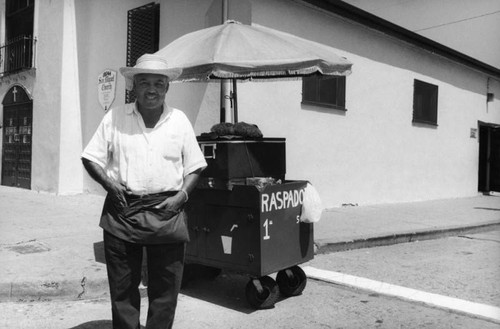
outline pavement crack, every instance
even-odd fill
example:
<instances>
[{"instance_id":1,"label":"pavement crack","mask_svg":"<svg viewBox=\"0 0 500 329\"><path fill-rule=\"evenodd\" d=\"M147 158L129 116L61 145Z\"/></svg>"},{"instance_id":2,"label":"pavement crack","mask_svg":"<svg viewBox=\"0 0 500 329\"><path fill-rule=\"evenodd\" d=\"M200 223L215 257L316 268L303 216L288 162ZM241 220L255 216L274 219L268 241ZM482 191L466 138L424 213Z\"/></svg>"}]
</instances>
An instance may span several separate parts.
<instances>
[{"instance_id":1,"label":"pavement crack","mask_svg":"<svg viewBox=\"0 0 500 329\"><path fill-rule=\"evenodd\" d=\"M82 299L84 294L86 293L86 284L87 278L85 277L83 277L81 281L82 292L78 294L77 299Z\"/></svg>"},{"instance_id":2,"label":"pavement crack","mask_svg":"<svg viewBox=\"0 0 500 329\"><path fill-rule=\"evenodd\" d=\"M46 282L40 285L46 288L60 289L59 288L59 283L54 281L50 282Z\"/></svg>"},{"instance_id":3,"label":"pavement crack","mask_svg":"<svg viewBox=\"0 0 500 329\"><path fill-rule=\"evenodd\" d=\"M0 243L0 246L4 247L13 246L24 244L35 242L37 242L37 239L29 239L31 240L26 240L14 243Z\"/></svg>"}]
</instances>

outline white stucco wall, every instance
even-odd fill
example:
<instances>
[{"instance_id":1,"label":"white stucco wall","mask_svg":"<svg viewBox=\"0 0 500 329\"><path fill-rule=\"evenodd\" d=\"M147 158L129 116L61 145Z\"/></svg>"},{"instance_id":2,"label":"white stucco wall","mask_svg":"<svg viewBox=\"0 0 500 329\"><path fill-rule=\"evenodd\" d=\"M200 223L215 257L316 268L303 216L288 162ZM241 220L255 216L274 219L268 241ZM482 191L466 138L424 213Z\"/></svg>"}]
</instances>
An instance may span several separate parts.
<instances>
[{"instance_id":1,"label":"white stucco wall","mask_svg":"<svg viewBox=\"0 0 500 329\"><path fill-rule=\"evenodd\" d=\"M469 196L477 193L478 139L469 137L471 128L477 128L477 120L500 124L500 83L470 69L339 17L306 6L299 2L284 0L251 0L251 11L247 16L237 11L231 15L249 18L253 22L327 44L354 63L353 72L347 79L346 98L347 112L301 105L301 81L242 83L238 84L239 120L259 125L266 137L287 137L287 179L307 179L317 187L327 208L345 203L371 204ZM36 20L44 23L37 24L38 52L36 77L26 82L34 97L33 156L33 189L56 192L62 177L59 167L62 143L61 115L64 110L59 92L61 88L63 45L63 0L54 0L39 6ZM97 76L106 69L118 70L126 61L127 11L151 2L147 0L89 0L75 2L77 66L81 125L80 148L86 145L104 114L97 97ZM167 98L170 104L184 110L192 122L198 134L209 130L219 119L219 83L172 84ZM203 28L216 19L210 0L160 0L160 48L185 33ZM413 87L414 78L439 86L438 127L412 124ZM124 81L119 72L114 106L123 105L125 97ZM102 189L87 175L83 173L83 190L102 194ZM495 93L494 102L486 103L486 92ZM0 93L6 93L7 85L0 85Z\"/></svg>"},{"instance_id":2,"label":"white stucco wall","mask_svg":"<svg viewBox=\"0 0 500 329\"><path fill-rule=\"evenodd\" d=\"M172 0L162 0L161 5L160 48L168 44L177 38L194 31L222 23L222 0L216 0L211 1L201 0L180 1ZM220 121L220 81L208 83L173 83L169 92L169 103L185 111L192 123L197 134L209 131L212 126ZM251 0L239 0L237 1L229 1L228 12L228 18L249 24L251 20ZM178 13L188 13L189 19L184 15Z\"/></svg>"},{"instance_id":3,"label":"white stucco wall","mask_svg":"<svg viewBox=\"0 0 500 329\"><path fill-rule=\"evenodd\" d=\"M81 135L73 133L81 130L79 115L79 90L77 77L76 60L77 50L74 43L75 37L73 0L57 0L49 2L37 2L35 6L33 35L37 38L34 69L3 76L0 82L0 94L2 98L9 89L14 85L22 86L28 93L33 102L32 145L31 186L32 190L63 194L82 193L82 173L75 154L79 154L81 146Z\"/></svg>"},{"instance_id":4,"label":"white stucco wall","mask_svg":"<svg viewBox=\"0 0 500 329\"><path fill-rule=\"evenodd\" d=\"M82 173L75 155L80 152L81 142L81 136L73 132L81 130L79 115L79 93L77 64L77 51L75 43L74 12L73 0L57 0L48 2L37 2L35 8L35 19L34 34L37 38L35 70L30 75L26 75L26 82L30 81L33 100L32 157L31 190L50 192L61 194L73 194L82 192Z\"/></svg>"},{"instance_id":5,"label":"white stucco wall","mask_svg":"<svg viewBox=\"0 0 500 329\"><path fill-rule=\"evenodd\" d=\"M62 46L64 7L62 0L46 2L37 2L36 6L35 20L38 24L37 29L37 39L36 76L33 91L33 115L32 158L32 182L31 186L33 190L57 193L59 178L59 146L61 141L60 130L61 100Z\"/></svg>"},{"instance_id":6,"label":"white stucco wall","mask_svg":"<svg viewBox=\"0 0 500 329\"><path fill-rule=\"evenodd\" d=\"M147 0L105 1L77 1L78 52L80 79L83 146L87 144L104 114L98 102L96 84L97 77L104 69L112 69L118 72L115 100L113 106L124 105L125 95L124 79L117 70L126 64L127 11L152 2ZM191 121L197 134L207 131L219 120L219 83L173 83L167 95L167 100L170 105L182 109ZM156 1L160 4L160 48L177 38L187 33L206 27L214 18L210 16L212 2L204 0L177 1L173 0ZM103 193L102 188L91 179L88 175L84 173L84 190L94 193Z\"/></svg>"},{"instance_id":7,"label":"white stucco wall","mask_svg":"<svg viewBox=\"0 0 500 329\"><path fill-rule=\"evenodd\" d=\"M60 122L61 128L60 132L59 159L59 167L58 194L74 194L81 193L83 186L83 172L80 157L82 150L82 134L74 132L81 132L81 117L78 56L75 0L64 0L62 46L60 87L61 107Z\"/></svg>"},{"instance_id":8,"label":"white stucco wall","mask_svg":"<svg viewBox=\"0 0 500 329\"><path fill-rule=\"evenodd\" d=\"M127 32L127 11L142 6L151 1L145 0L105 1L90 0L92 1L76 1L76 16L78 55L81 107L82 133L82 149L84 148L92 136L105 113L98 100L97 83L98 76L106 69L111 69L117 72L116 94L112 107L123 105L125 101L125 82L118 71L119 67L125 66L126 60ZM92 193L103 193L103 189L84 172L83 177L83 190ZM83 172L83 166L79 166Z\"/></svg>"},{"instance_id":9,"label":"white stucco wall","mask_svg":"<svg viewBox=\"0 0 500 329\"><path fill-rule=\"evenodd\" d=\"M287 177L291 179L308 179L317 187L326 206L337 206L343 203L371 204L469 196L477 194L478 140L470 138L470 128L477 128L477 120L500 123L500 111L486 111L486 76L459 65L358 25L322 12L308 9L300 4L287 1L257 1L253 2L253 22L327 44L338 49L338 53L354 63L353 72L347 79L346 112L301 105L301 81L293 82L240 84L239 91L240 120L258 124L266 136L287 137ZM439 86L438 127L412 124L413 86L414 78L425 81Z\"/></svg>"},{"instance_id":10,"label":"white stucco wall","mask_svg":"<svg viewBox=\"0 0 500 329\"><path fill-rule=\"evenodd\" d=\"M213 124L219 120L219 95L220 91L218 83L172 83L167 97L170 105L183 110L187 115L191 121L197 134L207 131ZM212 1L195 0L183 1L167 0L160 3L160 47L165 46L177 38L188 33L207 27L209 23L208 13L210 12ZM185 15L179 15L179 13L188 13L190 19L186 19Z\"/></svg>"}]
</instances>

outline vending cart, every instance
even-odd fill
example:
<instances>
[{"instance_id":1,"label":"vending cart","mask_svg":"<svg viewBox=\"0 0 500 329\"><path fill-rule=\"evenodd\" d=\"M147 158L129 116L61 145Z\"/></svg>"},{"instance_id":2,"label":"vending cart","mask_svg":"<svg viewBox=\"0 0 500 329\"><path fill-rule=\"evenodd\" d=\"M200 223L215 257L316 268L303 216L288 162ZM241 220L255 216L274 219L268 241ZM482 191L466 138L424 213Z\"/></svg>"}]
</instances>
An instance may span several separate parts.
<instances>
[{"instance_id":1,"label":"vending cart","mask_svg":"<svg viewBox=\"0 0 500 329\"><path fill-rule=\"evenodd\" d=\"M254 140L232 139L198 140L208 164L195 191L191 194L187 209L191 242L187 246L186 262L247 274L250 278L246 288L246 296L249 303L256 308L268 308L273 306L281 294L285 296L293 296L301 294L306 284L306 275L298 265L313 258L313 224L304 223L300 221L301 208L306 181L286 181L285 138L263 138ZM268 275L277 272L276 281Z\"/></svg>"}]
</instances>

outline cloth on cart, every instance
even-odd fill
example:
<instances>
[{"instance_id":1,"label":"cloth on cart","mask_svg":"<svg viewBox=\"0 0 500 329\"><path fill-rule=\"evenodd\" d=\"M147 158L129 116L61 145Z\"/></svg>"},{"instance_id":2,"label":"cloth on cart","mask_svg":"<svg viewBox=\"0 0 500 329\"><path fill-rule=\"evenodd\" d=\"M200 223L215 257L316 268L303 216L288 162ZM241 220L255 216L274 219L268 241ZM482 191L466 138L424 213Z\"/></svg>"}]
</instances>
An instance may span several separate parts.
<instances>
[{"instance_id":1,"label":"cloth on cart","mask_svg":"<svg viewBox=\"0 0 500 329\"><path fill-rule=\"evenodd\" d=\"M219 138L217 137L223 138L240 137L250 139L258 139L263 137L262 133L257 125L244 122L231 123L227 122L223 122L213 125L210 130L210 133L202 133L200 137Z\"/></svg>"},{"instance_id":2,"label":"cloth on cart","mask_svg":"<svg viewBox=\"0 0 500 329\"><path fill-rule=\"evenodd\" d=\"M308 182L304 190L303 199L302 210L300 218L301 221L307 223L314 223L319 221L324 208L323 207L321 199L316 189Z\"/></svg>"}]
</instances>

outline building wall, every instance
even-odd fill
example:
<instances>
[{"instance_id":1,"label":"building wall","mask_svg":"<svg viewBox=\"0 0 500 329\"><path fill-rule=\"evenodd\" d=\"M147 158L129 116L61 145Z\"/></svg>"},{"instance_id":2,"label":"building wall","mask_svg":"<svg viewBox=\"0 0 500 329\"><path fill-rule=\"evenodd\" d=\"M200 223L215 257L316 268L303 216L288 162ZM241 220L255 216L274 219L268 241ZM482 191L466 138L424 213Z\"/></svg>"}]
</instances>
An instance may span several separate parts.
<instances>
[{"instance_id":1,"label":"building wall","mask_svg":"<svg viewBox=\"0 0 500 329\"><path fill-rule=\"evenodd\" d=\"M82 141L81 150L85 147L92 136L105 113L98 100L97 81L98 76L105 70L110 69L117 72L116 94L112 107L123 105L125 101L125 81L118 71L119 67L125 66L126 62L127 32L127 11L145 5L151 2L147 0L100 1L96 0L89 1L76 1L76 18L78 53L78 61L81 103ZM103 189L84 172L83 179L83 191L93 193L103 193ZM85 171L80 164L80 170Z\"/></svg>"},{"instance_id":2,"label":"building wall","mask_svg":"<svg viewBox=\"0 0 500 329\"><path fill-rule=\"evenodd\" d=\"M211 26L217 25L222 22L222 0L211 1L199 0L182 1L170 0L162 0L161 7L160 45L166 45L185 34ZM186 112L192 123L197 134L209 131L214 124L220 121L220 81L216 81L209 83L172 83L168 97L171 105L179 108ZM239 0L237 1L229 1L228 17L250 25L252 12L250 0ZM185 16L178 13L188 13L189 19Z\"/></svg>"},{"instance_id":3,"label":"building wall","mask_svg":"<svg viewBox=\"0 0 500 329\"><path fill-rule=\"evenodd\" d=\"M0 97L4 97L7 91L15 84L22 86L29 94L33 102L32 149L31 189L35 190L61 194L81 193L83 176L80 162L78 157L81 152L81 134L73 132L81 132L80 117L80 107L77 62L77 50L75 40L75 21L74 0L55 0L50 2L42 1L37 1L35 5L34 22L34 35L37 39L35 62L35 69L5 76L0 79ZM3 12L5 7L4 3L1 7Z\"/></svg>"},{"instance_id":4,"label":"building wall","mask_svg":"<svg viewBox=\"0 0 500 329\"><path fill-rule=\"evenodd\" d=\"M59 163L60 121L61 106L60 99L60 90L62 70L61 62L62 58L62 32L64 10L62 0L52 2L38 2L34 5L38 8L38 23L36 71L33 93L33 125L32 148L32 189L57 193Z\"/></svg>"},{"instance_id":5,"label":"building wall","mask_svg":"<svg viewBox=\"0 0 500 329\"><path fill-rule=\"evenodd\" d=\"M500 124L500 82L473 70L342 18L310 7L298 1L280 0L249 0L235 5L230 1L230 18L262 25L330 45L353 63L353 72L347 79L346 112L301 104L301 81L238 83L239 119L259 126L266 137L285 137L287 141L287 179L310 180L319 191L326 207L338 206L344 203L370 204L471 196L477 194L479 138L471 138L471 129L477 129L479 121ZM126 61L127 11L149 3L149 0L54 0L36 2L35 32L38 39L36 73L17 77L33 96L33 152L32 189L63 194L79 190L94 193L103 193L102 189L84 172L78 156L91 137L104 114L97 97L97 76L107 69L118 70ZM185 34L217 23L220 19L219 1L191 0L182 1L160 0L160 47ZM167 99L170 104L185 111L193 124L197 134L208 131L213 124L219 122L220 92L218 83L178 83L171 86ZM415 78L439 86L438 127L412 124L413 84ZM124 105L125 89L123 77L118 73L114 106ZM0 96L4 95L16 77L0 80ZM493 102L486 103L486 92L495 93ZM71 31L71 18L76 29Z\"/></svg>"},{"instance_id":6,"label":"building wall","mask_svg":"<svg viewBox=\"0 0 500 329\"><path fill-rule=\"evenodd\" d=\"M167 97L170 104L184 111L191 121L197 134L207 131L215 123L219 121L220 117L219 109L220 105L220 84L216 82L212 83L174 83L170 85L170 89ZM220 24L221 18L213 18L211 12L214 10L212 1L195 0L185 1L165 0L160 3L160 15L161 19L160 28L160 47L165 46L177 38L194 31L210 26L211 23ZM179 13L188 13L190 19L186 19L185 15L179 15ZM216 19L218 23L212 22Z\"/></svg>"},{"instance_id":7,"label":"building wall","mask_svg":"<svg viewBox=\"0 0 500 329\"><path fill-rule=\"evenodd\" d=\"M338 53L353 62L353 72L347 79L346 112L301 105L301 82L252 83L240 84L239 91L240 120L257 123L266 136L287 137L287 177L291 179L308 179L317 187L326 206L337 206L344 203L370 204L471 196L477 194L478 164L478 139L470 138L470 128L477 128L477 120L500 123L500 111L490 109L498 103L497 99L487 112L486 104L487 77L470 69L344 19L289 1L253 1L253 22L327 44L338 49ZM439 86L438 127L412 124L413 79L422 80ZM498 85L490 82L490 87L498 92Z\"/></svg>"},{"instance_id":8,"label":"building wall","mask_svg":"<svg viewBox=\"0 0 500 329\"><path fill-rule=\"evenodd\" d=\"M152 2L147 0L126 0L117 2L112 0L92 0L90 1L76 1L76 7L79 69L80 75L82 134L83 147L88 143L104 114L103 110L98 102L96 82L99 74L106 69L112 69L116 71L126 64L127 26L127 11ZM160 48L166 45L175 39L187 33L204 28L212 24L217 24L221 22L220 11L217 7L217 1L195 0L184 1L168 0L157 1L160 5ZM170 105L182 109L191 121L197 134L208 131L212 125L218 122L220 117L219 108L219 83L172 83L166 99ZM125 95L125 83L123 77L118 73L114 106L124 105ZM95 193L103 193L102 188L84 173L84 191ZM242 13L242 9L230 9L230 14L244 20L250 13ZM242 0L237 7L241 7Z\"/></svg>"},{"instance_id":9,"label":"building wall","mask_svg":"<svg viewBox=\"0 0 500 329\"><path fill-rule=\"evenodd\" d=\"M55 1L50 3L36 4L35 16L41 16L52 24L42 24L34 29L38 32L35 36L44 36L38 39L36 52L44 55L37 57L37 69L29 72L23 72L2 77L0 87L0 94L1 100L13 84L21 84L33 99L32 155L32 166L31 181L32 189L53 192L57 192L58 176L58 146L60 141L58 132L60 128L59 122L60 114L60 94L58 88L60 84L61 66L57 63L61 62L61 43L63 12L61 2ZM5 3L2 7L2 18L5 12Z\"/></svg>"}]
</instances>

